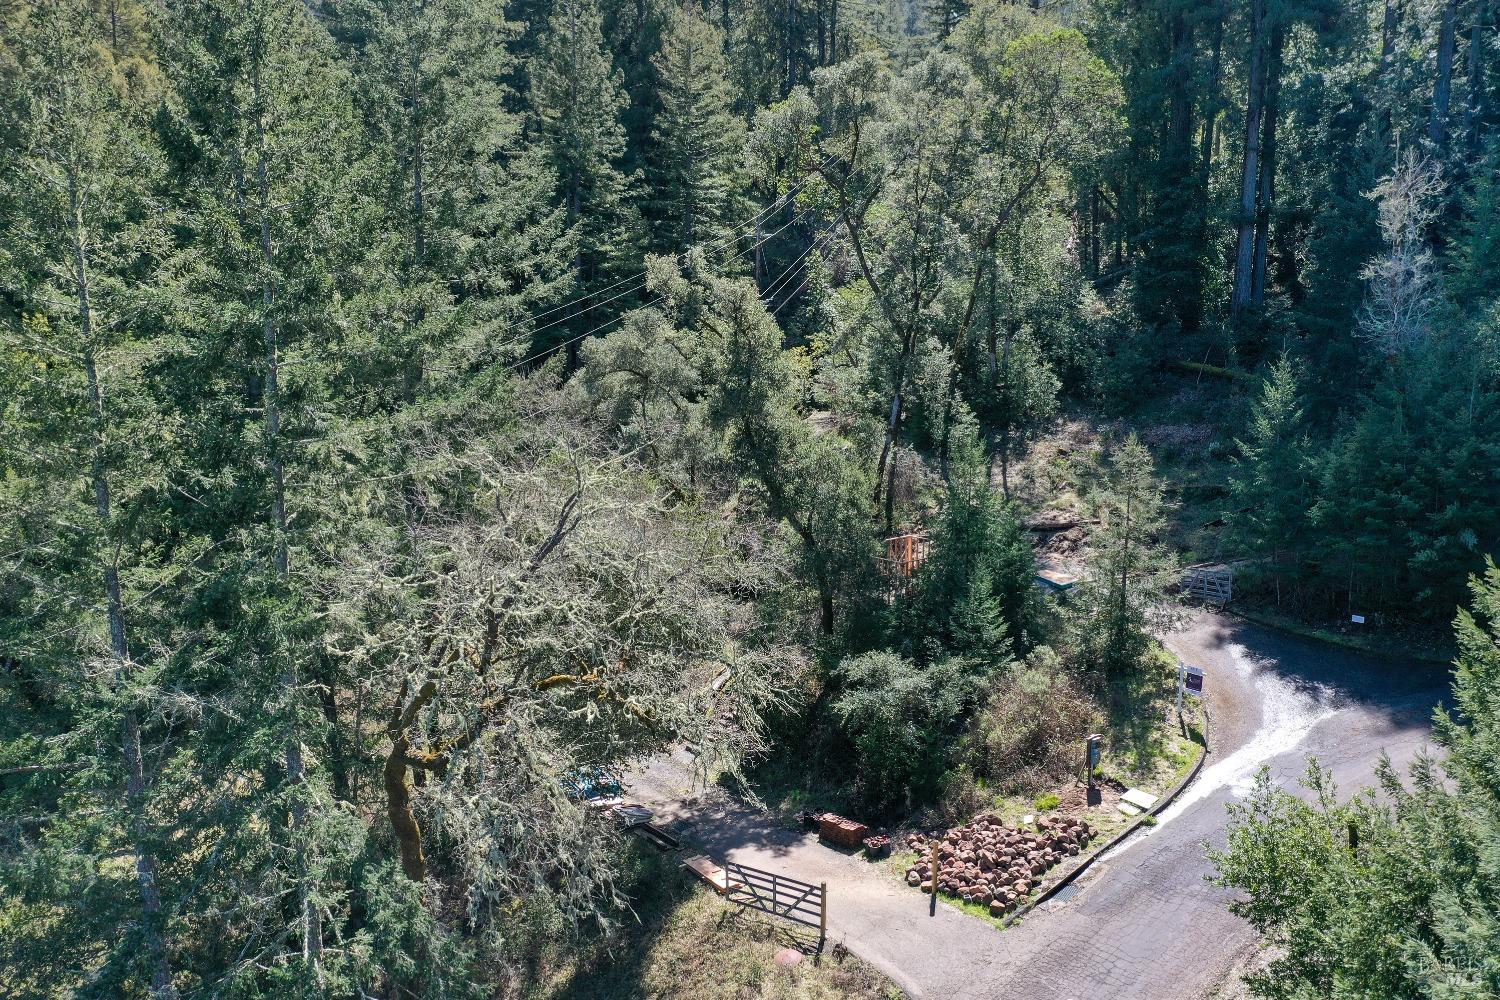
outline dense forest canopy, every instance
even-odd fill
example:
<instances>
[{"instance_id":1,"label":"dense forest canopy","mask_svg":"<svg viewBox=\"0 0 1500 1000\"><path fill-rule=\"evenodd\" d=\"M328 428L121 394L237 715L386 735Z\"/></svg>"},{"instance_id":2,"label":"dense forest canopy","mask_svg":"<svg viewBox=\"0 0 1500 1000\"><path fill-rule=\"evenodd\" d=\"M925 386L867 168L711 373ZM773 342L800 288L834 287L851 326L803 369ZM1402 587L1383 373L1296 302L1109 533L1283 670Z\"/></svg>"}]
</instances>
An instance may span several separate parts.
<instances>
[{"instance_id":1,"label":"dense forest canopy","mask_svg":"<svg viewBox=\"0 0 1500 1000\"><path fill-rule=\"evenodd\" d=\"M1365 609L1420 624L1447 622L1500 539L1500 9L1495 0L939 0L927 5L848 0L421 0L15 0L0 5L0 981L9 996L492 996L523 992L556 951L624 917L619 838L564 795L564 778L690 744L706 774L734 773L787 738L788 718L826 719L859 763L859 788L872 808L903 809L942 794L969 721L1132 674L1171 615L1173 500L1146 445L1123 431L1090 475L1091 572L1065 610L1039 600L1017 468L1062 412L1129 422L1191 381L1215 394L1219 549L1193 556L1246 558L1248 586L1309 614ZM933 552L912 582L892 587L882 539L922 528Z\"/></svg>"}]
</instances>

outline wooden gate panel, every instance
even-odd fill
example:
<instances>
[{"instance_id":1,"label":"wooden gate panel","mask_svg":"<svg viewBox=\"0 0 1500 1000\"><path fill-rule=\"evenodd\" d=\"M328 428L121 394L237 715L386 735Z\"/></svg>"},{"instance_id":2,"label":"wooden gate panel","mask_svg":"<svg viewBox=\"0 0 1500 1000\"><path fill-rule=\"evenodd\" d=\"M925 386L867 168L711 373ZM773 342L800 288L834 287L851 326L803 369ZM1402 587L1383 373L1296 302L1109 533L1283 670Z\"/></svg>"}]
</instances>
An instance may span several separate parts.
<instances>
[{"instance_id":1,"label":"wooden gate panel","mask_svg":"<svg viewBox=\"0 0 1500 1000\"><path fill-rule=\"evenodd\" d=\"M727 861L721 867L706 856L699 855L684 861L684 865L713 887L725 899L743 908L760 912L819 931L818 950L822 948L827 928L827 883L813 884L768 871Z\"/></svg>"},{"instance_id":2,"label":"wooden gate panel","mask_svg":"<svg viewBox=\"0 0 1500 1000\"><path fill-rule=\"evenodd\" d=\"M1183 578L1182 587L1186 593L1207 603L1226 604L1232 599L1232 570L1227 567L1201 567L1188 570Z\"/></svg>"},{"instance_id":3,"label":"wooden gate panel","mask_svg":"<svg viewBox=\"0 0 1500 1000\"><path fill-rule=\"evenodd\" d=\"M726 898L740 905L807 926L822 929L825 924L825 889L823 885L816 885L770 872L726 861L724 867L733 888L725 893Z\"/></svg>"}]
</instances>

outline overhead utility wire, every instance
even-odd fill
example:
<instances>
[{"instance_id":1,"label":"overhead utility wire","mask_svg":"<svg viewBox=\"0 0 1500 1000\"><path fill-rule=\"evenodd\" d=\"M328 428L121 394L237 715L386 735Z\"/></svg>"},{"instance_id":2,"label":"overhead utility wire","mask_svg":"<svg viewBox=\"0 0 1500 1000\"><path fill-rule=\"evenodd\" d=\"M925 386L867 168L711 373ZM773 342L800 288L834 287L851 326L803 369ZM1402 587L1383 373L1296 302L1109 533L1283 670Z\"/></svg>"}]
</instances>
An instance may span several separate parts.
<instances>
[{"instance_id":1,"label":"overhead utility wire","mask_svg":"<svg viewBox=\"0 0 1500 1000\"><path fill-rule=\"evenodd\" d=\"M618 316L599 325L581 334L576 335L544 349L531 357L506 367L506 370L512 370L554 350L583 339L623 319L660 301L661 297L657 296L649 301L622 313ZM765 235L762 242L770 240L787 228L806 218L812 209L803 209L786 222ZM528 331L526 335L502 346L501 350L516 346L528 339L535 331ZM740 258L753 251L759 243L729 257L726 263Z\"/></svg>"},{"instance_id":2,"label":"overhead utility wire","mask_svg":"<svg viewBox=\"0 0 1500 1000\"><path fill-rule=\"evenodd\" d=\"M754 235L757 228L764 219L786 205L795 193L816 176L816 171L835 158L836 154L829 154L783 194L766 207L738 226L731 234L679 253L670 259L681 261L695 250L708 251L736 241L746 235ZM645 277L648 272L641 271L620 279L604 287L543 311L530 319L534 322L584 301L591 296L607 292L623 284L634 282ZM593 309L615 299L618 295L588 308ZM573 318L589 310L569 314L565 319ZM536 332L546 327L538 327L530 332Z\"/></svg>"},{"instance_id":3,"label":"overhead utility wire","mask_svg":"<svg viewBox=\"0 0 1500 1000\"><path fill-rule=\"evenodd\" d=\"M660 302L663 296L658 295L642 305L633 308L584 332L506 366L504 370L511 371L533 362L556 350L600 332L632 315ZM768 286L767 292L760 298L763 305L770 300L765 295L773 295L776 290L784 285L793 272L819 242L829 237L838 224L836 220L830 227L813 240L812 244ZM767 236L768 239L806 216L810 210L804 210ZM753 247L728 258L732 260L745 256Z\"/></svg>"}]
</instances>

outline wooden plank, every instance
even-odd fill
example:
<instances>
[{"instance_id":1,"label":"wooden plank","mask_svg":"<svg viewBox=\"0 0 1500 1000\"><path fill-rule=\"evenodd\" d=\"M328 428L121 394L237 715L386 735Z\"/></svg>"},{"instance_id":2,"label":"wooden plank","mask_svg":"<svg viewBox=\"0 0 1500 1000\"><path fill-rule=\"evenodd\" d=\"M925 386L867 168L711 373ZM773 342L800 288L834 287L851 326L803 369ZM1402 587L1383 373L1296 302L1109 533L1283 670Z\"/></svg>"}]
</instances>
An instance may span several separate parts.
<instances>
[{"instance_id":1,"label":"wooden plank","mask_svg":"<svg viewBox=\"0 0 1500 1000\"><path fill-rule=\"evenodd\" d=\"M659 849L665 851L680 850L682 845L676 838L661 828L649 822L631 828L633 832L647 840Z\"/></svg>"},{"instance_id":2,"label":"wooden plank","mask_svg":"<svg viewBox=\"0 0 1500 1000\"><path fill-rule=\"evenodd\" d=\"M800 904L808 900L811 895L819 891L818 886L809 886L809 888L799 896L785 905L785 910L789 915L792 911L800 908ZM809 905L806 909L810 912L814 909Z\"/></svg>"},{"instance_id":3,"label":"wooden plank","mask_svg":"<svg viewBox=\"0 0 1500 1000\"><path fill-rule=\"evenodd\" d=\"M699 855L684 860L683 865L691 870L703 880L712 886L722 895L735 890L744 888L744 883L732 880L726 871L704 855Z\"/></svg>"},{"instance_id":4,"label":"wooden plank","mask_svg":"<svg viewBox=\"0 0 1500 1000\"><path fill-rule=\"evenodd\" d=\"M819 909L820 949L827 936L827 886L826 882L820 883Z\"/></svg>"}]
</instances>

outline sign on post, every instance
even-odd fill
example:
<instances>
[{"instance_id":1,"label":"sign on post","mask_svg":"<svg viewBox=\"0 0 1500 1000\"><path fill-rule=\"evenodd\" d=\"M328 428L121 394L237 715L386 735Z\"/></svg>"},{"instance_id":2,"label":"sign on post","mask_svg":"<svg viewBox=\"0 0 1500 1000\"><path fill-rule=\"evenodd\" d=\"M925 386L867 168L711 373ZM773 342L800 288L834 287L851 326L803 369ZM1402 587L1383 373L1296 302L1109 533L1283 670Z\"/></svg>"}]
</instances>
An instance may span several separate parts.
<instances>
[{"instance_id":1,"label":"sign on post","mask_svg":"<svg viewBox=\"0 0 1500 1000\"><path fill-rule=\"evenodd\" d=\"M1201 698L1203 692L1204 672L1201 668L1189 665L1179 660L1179 683L1176 701L1176 710L1179 720L1182 721L1182 709L1184 693L1189 692Z\"/></svg>"}]
</instances>

